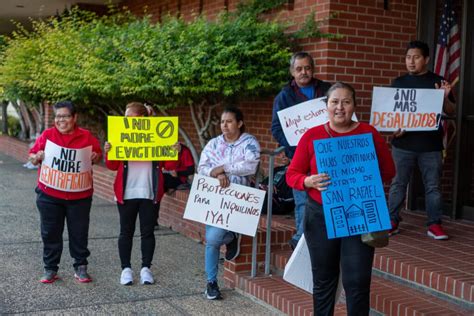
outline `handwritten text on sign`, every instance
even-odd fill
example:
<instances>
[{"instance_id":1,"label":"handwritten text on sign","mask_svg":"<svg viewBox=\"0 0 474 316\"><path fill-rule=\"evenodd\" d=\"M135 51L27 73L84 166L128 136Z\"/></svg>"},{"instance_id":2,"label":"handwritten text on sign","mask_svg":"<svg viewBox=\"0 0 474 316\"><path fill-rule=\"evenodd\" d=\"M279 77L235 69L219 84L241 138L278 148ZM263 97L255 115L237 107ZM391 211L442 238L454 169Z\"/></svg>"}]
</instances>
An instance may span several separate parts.
<instances>
[{"instance_id":1,"label":"handwritten text on sign","mask_svg":"<svg viewBox=\"0 0 474 316\"><path fill-rule=\"evenodd\" d=\"M171 146L176 143L178 139L178 117L126 117L108 116L108 142L112 144L112 148L108 154L108 160L156 161L161 160L177 160L178 152Z\"/></svg>"},{"instance_id":2,"label":"handwritten text on sign","mask_svg":"<svg viewBox=\"0 0 474 316\"><path fill-rule=\"evenodd\" d=\"M315 150L318 173L328 173L331 183L326 191L321 191L328 238L333 238L357 235L368 232L390 229L390 221L376 154L371 133L351 136L337 137L314 141Z\"/></svg>"},{"instance_id":3,"label":"handwritten text on sign","mask_svg":"<svg viewBox=\"0 0 474 316\"><path fill-rule=\"evenodd\" d=\"M308 129L326 123L328 120L327 107L325 101L326 97L321 97L323 98L314 99L304 102L298 104L277 112L278 117L287 141L292 146L296 146L302 136ZM357 121L356 115L354 113L352 120Z\"/></svg>"},{"instance_id":4,"label":"handwritten text on sign","mask_svg":"<svg viewBox=\"0 0 474 316\"><path fill-rule=\"evenodd\" d=\"M227 188L222 188L217 179L195 174L183 218L192 220L209 225L250 236L255 236L265 195L265 191L233 183Z\"/></svg>"},{"instance_id":5,"label":"handwritten text on sign","mask_svg":"<svg viewBox=\"0 0 474 316\"><path fill-rule=\"evenodd\" d=\"M52 188L63 191L74 192L86 191L92 188L92 165L91 161L92 145L81 149L74 149L61 147L52 142L47 140L44 152L45 156L41 166L39 181L45 185Z\"/></svg>"},{"instance_id":6,"label":"handwritten text on sign","mask_svg":"<svg viewBox=\"0 0 474 316\"><path fill-rule=\"evenodd\" d=\"M370 124L380 131L395 131L399 129L410 131L420 131L437 130L439 126L439 120L442 109L444 98L444 91L440 89L383 88L381 87L374 87L373 93L371 113Z\"/></svg>"}]
</instances>

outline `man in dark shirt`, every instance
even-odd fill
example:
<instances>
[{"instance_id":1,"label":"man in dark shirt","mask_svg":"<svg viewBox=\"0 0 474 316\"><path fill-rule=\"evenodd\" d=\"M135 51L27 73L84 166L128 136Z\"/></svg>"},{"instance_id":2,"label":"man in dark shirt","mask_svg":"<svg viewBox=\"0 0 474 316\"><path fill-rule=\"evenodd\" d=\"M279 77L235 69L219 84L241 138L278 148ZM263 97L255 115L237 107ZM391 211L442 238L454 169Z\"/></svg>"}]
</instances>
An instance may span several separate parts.
<instances>
[{"instance_id":1,"label":"man in dark shirt","mask_svg":"<svg viewBox=\"0 0 474 316\"><path fill-rule=\"evenodd\" d=\"M425 206L428 216L427 224L428 228L427 235L438 240L449 239L441 225L442 208L442 195L440 191L440 181L442 170L443 131L440 123L440 129L433 131L425 131L407 132L399 130L395 132L392 142L392 154L396 167L397 173L392 182L389 193L389 207L392 226L389 234L393 235L399 232L398 226L401 219L399 214L406 196L406 189L414 167L417 163L421 172L425 190ZM419 41L411 41L407 47L405 61L408 73L395 79L391 86L396 88L439 89L444 89L444 98L443 111L447 114L453 114L455 109L454 99L451 93L451 85L441 77L428 70L429 56L429 49L427 44Z\"/></svg>"},{"instance_id":2,"label":"man in dark shirt","mask_svg":"<svg viewBox=\"0 0 474 316\"><path fill-rule=\"evenodd\" d=\"M277 140L280 146L284 146L286 155L290 160L293 156L297 146L290 146L285 136L277 114L276 112L306 101L324 96L329 88L331 84L317 79L313 77L315 65L312 56L305 52L297 52L290 58L290 72L293 78L289 84L287 84L275 98L273 107L272 120L272 125L271 129L273 137ZM289 242L290 246L294 249L303 233L303 229L302 224L305 205L307 197L306 192L293 189L293 195L295 203L295 217L296 233Z\"/></svg>"}]
</instances>

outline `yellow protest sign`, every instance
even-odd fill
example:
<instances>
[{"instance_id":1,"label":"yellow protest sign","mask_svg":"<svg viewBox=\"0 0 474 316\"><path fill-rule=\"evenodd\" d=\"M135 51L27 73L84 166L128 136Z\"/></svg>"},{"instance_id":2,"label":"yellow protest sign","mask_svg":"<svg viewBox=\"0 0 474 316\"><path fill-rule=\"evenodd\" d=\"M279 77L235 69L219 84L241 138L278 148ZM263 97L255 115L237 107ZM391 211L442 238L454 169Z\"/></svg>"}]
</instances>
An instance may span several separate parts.
<instances>
[{"instance_id":1,"label":"yellow protest sign","mask_svg":"<svg viewBox=\"0 0 474 316\"><path fill-rule=\"evenodd\" d=\"M108 141L112 146L108 154L108 160L115 160L146 161L177 160L178 154L176 150L171 146L178 141L178 117L130 117L108 116Z\"/></svg>"}]
</instances>

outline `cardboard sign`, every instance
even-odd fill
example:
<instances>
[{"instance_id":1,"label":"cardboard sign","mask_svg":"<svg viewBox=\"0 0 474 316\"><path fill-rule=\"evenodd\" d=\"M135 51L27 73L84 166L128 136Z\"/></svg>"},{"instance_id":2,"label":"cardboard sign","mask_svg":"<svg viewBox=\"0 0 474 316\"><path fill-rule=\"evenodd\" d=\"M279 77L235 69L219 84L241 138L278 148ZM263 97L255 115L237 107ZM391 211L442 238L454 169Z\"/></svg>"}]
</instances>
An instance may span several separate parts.
<instances>
[{"instance_id":1,"label":"cardboard sign","mask_svg":"<svg viewBox=\"0 0 474 316\"><path fill-rule=\"evenodd\" d=\"M310 257L307 245L304 234L303 234L300 239L290 258L285 267L283 278L287 282L296 286L304 290L309 293L313 294L313 284L312 271ZM339 276L338 285L336 293L336 298L335 300L337 304L340 297L342 290L342 279L341 274Z\"/></svg>"},{"instance_id":2,"label":"cardboard sign","mask_svg":"<svg viewBox=\"0 0 474 316\"><path fill-rule=\"evenodd\" d=\"M399 129L409 131L422 131L437 130L439 126L444 100L444 91L441 89L422 89L400 88L390 88L374 87L373 93L371 113L370 124L380 131L395 131Z\"/></svg>"},{"instance_id":3,"label":"cardboard sign","mask_svg":"<svg viewBox=\"0 0 474 316\"><path fill-rule=\"evenodd\" d=\"M183 218L195 221L253 237L256 233L263 203L266 192L250 187L232 183L228 188L221 188L217 179L196 174L193 181Z\"/></svg>"},{"instance_id":4,"label":"cardboard sign","mask_svg":"<svg viewBox=\"0 0 474 316\"><path fill-rule=\"evenodd\" d=\"M48 140L47 140L44 152L44 159L42 162L38 181L49 187L62 191L75 192L85 191L92 188L92 163L91 158L92 150L92 146L79 149L74 149L62 147Z\"/></svg>"},{"instance_id":5,"label":"cardboard sign","mask_svg":"<svg viewBox=\"0 0 474 316\"><path fill-rule=\"evenodd\" d=\"M128 117L108 116L108 142L113 145L108 154L108 160L145 161L177 160L178 156L178 152L171 146L178 141L178 117Z\"/></svg>"},{"instance_id":6,"label":"cardboard sign","mask_svg":"<svg viewBox=\"0 0 474 316\"><path fill-rule=\"evenodd\" d=\"M302 136L308 129L326 123L328 120L327 106L325 101L326 97L321 97L323 98L314 99L304 102L298 104L277 112L278 117L287 141L292 146L296 146ZM352 118L354 121L358 121L355 113Z\"/></svg>"},{"instance_id":7,"label":"cardboard sign","mask_svg":"<svg viewBox=\"0 0 474 316\"><path fill-rule=\"evenodd\" d=\"M330 184L327 190L321 192L325 217L328 239L362 234L368 232L386 230L391 228L388 210L379 169L378 161L371 133L357 135L331 138L314 141L314 146L318 173L327 173L330 177Z\"/></svg>"}]
</instances>

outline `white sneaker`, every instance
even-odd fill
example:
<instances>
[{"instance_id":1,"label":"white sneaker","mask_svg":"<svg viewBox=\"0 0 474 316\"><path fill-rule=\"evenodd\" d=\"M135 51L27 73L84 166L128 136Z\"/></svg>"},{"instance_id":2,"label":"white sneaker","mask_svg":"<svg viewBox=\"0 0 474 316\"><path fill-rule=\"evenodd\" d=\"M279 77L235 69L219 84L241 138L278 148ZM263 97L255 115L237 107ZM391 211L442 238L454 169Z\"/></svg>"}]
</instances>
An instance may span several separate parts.
<instances>
[{"instance_id":1,"label":"white sneaker","mask_svg":"<svg viewBox=\"0 0 474 316\"><path fill-rule=\"evenodd\" d=\"M128 268L123 269L121 274L120 283L123 285L132 285L133 283L133 273L132 269L127 267Z\"/></svg>"},{"instance_id":2,"label":"white sneaker","mask_svg":"<svg viewBox=\"0 0 474 316\"><path fill-rule=\"evenodd\" d=\"M140 284L148 284L146 285L153 284L154 282L154 280L153 275L150 269L146 267L144 267L141 269L140 276Z\"/></svg>"}]
</instances>

